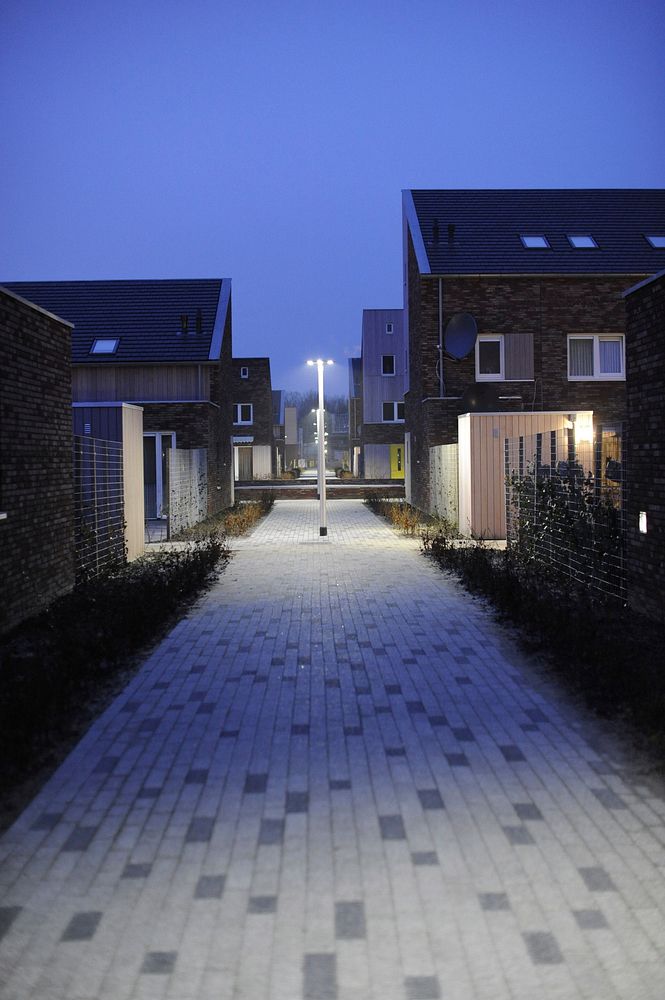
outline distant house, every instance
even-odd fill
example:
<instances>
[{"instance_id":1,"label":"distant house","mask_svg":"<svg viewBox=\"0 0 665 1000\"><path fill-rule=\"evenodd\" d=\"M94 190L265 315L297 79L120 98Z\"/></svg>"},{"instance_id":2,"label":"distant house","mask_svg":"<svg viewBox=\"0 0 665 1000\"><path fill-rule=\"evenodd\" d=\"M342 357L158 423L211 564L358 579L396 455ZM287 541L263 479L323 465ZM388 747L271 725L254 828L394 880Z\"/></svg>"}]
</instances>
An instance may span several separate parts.
<instances>
[{"instance_id":1,"label":"distant house","mask_svg":"<svg viewBox=\"0 0 665 1000\"><path fill-rule=\"evenodd\" d=\"M71 382L71 324L0 287L0 554L0 633L38 612L73 587L75 576L73 489Z\"/></svg>"},{"instance_id":2,"label":"distant house","mask_svg":"<svg viewBox=\"0 0 665 1000\"><path fill-rule=\"evenodd\" d=\"M474 527L462 523L461 528L494 537L505 535L502 467L497 467L474 430L473 414L485 414L485 441L496 441L504 433L498 418L494 427L490 415L551 413L552 426L539 425L538 432L553 430L580 411L592 411L593 433L605 460L621 461L622 424L626 415L625 313L622 290L665 266L665 190L408 190L403 192L405 319L408 341L407 391L405 396L407 497L425 512L438 509L441 491L466 496L471 508L482 494L488 500ZM450 448L433 473L433 448ZM468 462L454 456L452 446L465 447ZM460 417L470 415L460 438ZM469 457L475 441L476 459Z\"/></svg>"},{"instance_id":3,"label":"distant house","mask_svg":"<svg viewBox=\"0 0 665 1000\"><path fill-rule=\"evenodd\" d=\"M169 503L168 454L172 449L206 451L207 512L212 513L232 503L232 470L230 396L231 352L231 283L229 279L12 282L6 287L72 323L73 399L78 403L126 402L143 408L143 444L145 516L151 518L166 515Z\"/></svg>"},{"instance_id":4,"label":"distant house","mask_svg":"<svg viewBox=\"0 0 665 1000\"><path fill-rule=\"evenodd\" d=\"M405 474L404 455L404 400L406 369L405 335L402 309L365 309L363 313L361 359L350 359L350 396L349 409L351 446L354 450L354 471L366 479L403 479Z\"/></svg>"},{"instance_id":5,"label":"distant house","mask_svg":"<svg viewBox=\"0 0 665 1000\"><path fill-rule=\"evenodd\" d=\"M273 415L273 399L269 358L265 357L233 358L231 388L234 459L234 473L236 481L246 481L254 479L270 479L276 471L277 459L274 452Z\"/></svg>"},{"instance_id":6,"label":"distant house","mask_svg":"<svg viewBox=\"0 0 665 1000\"><path fill-rule=\"evenodd\" d=\"M665 269L624 292L627 312L626 339L627 393L627 422L626 461L627 587L630 604L665 623L665 437ZM665 226L660 230L661 241L665 246Z\"/></svg>"}]
</instances>

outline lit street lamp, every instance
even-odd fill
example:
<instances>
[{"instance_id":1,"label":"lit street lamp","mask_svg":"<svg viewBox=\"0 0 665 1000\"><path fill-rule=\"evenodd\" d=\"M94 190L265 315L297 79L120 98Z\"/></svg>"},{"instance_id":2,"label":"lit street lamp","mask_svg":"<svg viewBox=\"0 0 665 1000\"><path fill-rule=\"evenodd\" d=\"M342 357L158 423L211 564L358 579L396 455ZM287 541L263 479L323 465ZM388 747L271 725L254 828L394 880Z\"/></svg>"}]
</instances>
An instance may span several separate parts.
<instances>
[{"instance_id":1,"label":"lit street lamp","mask_svg":"<svg viewBox=\"0 0 665 1000\"><path fill-rule=\"evenodd\" d=\"M320 536L327 536L326 509L325 455L325 447L324 396L324 364L333 365L333 360L324 361L320 358L315 361L311 360L306 361L309 366L317 365L318 375L318 389L319 405L317 414L318 434L318 486L320 505Z\"/></svg>"}]
</instances>

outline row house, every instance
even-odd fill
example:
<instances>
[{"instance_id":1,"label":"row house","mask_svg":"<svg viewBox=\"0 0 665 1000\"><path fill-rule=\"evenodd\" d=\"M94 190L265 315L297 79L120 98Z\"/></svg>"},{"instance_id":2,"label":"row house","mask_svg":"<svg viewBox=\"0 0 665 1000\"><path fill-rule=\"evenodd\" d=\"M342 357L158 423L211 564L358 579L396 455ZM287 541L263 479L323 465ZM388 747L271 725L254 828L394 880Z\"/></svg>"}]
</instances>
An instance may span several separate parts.
<instances>
[{"instance_id":1,"label":"row house","mask_svg":"<svg viewBox=\"0 0 665 1000\"><path fill-rule=\"evenodd\" d=\"M96 413L106 405L115 410L120 402L142 408L143 506L146 519L167 516L169 452L206 450L207 485L206 509L209 515L231 505L233 490L231 443L230 381L232 344L231 311L231 283L229 279L9 282L6 288L73 325L71 391L75 409L89 409L81 429L92 428Z\"/></svg>"},{"instance_id":2,"label":"row house","mask_svg":"<svg viewBox=\"0 0 665 1000\"><path fill-rule=\"evenodd\" d=\"M573 428L576 437L592 437L602 450L602 462L621 462L622 426L626 417L625 290L665 266L665 190L580 189L576 190L407 190L403 192L405 319L408 343L405 404L406 428L406 492L412 503L423 511L449 513L463 532L490 538L505 537L503 441L508 437Z\"/></svg>"},{"instance_id":3,"label":"row house","mask_svg":"<svg viewBox=\"0 0 665 1000\"><path fill-rule=\"evenodd\" d=\"M361 357L349 359L350 392L349 403L349 430L354 473L366 479L404 479L404 398L407 363L403 309L367 309L363 311L362 326Z\"/></svg>"},{"instance_id":4,"label":"row house","mask_svg":"<svg viewBox=\"0 0 665 1000\"><path fill-rule=\"evenodd\" d=\"M254 479L270 479L276 471L277 463L274 434L273 399L269 358L265 357L233 358L231 386L234 460L234 476L236 481L250 481Z\"/></svg>"}]
</instances>

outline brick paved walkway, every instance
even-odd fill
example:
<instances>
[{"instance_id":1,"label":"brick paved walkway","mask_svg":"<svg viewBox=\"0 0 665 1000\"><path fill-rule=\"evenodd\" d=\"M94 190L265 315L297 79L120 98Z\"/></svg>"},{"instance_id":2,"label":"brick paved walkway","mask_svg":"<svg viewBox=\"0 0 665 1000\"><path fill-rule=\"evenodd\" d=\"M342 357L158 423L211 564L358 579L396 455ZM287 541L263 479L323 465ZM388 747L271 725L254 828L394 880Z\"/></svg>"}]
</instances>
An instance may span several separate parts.
<instances>
[{"instance_id":1,"label":"brick paved walkway","mask_svg":"<svg viewBox=\"0 0 665 1000\"><path fill-rule=\"evenodd\" d=\"M613 1000L655 1000L665 994L665 800L632 766L630 754L543 681L495 625L487 611L420 556L417 542L397 536L355 500L330 503L328 539L318 539L318 504L286 500L244 541L216 587L174 628L0 843L0 995L3 1000L232 1000L477 1000Z\"/></svg>"}]
</instances>

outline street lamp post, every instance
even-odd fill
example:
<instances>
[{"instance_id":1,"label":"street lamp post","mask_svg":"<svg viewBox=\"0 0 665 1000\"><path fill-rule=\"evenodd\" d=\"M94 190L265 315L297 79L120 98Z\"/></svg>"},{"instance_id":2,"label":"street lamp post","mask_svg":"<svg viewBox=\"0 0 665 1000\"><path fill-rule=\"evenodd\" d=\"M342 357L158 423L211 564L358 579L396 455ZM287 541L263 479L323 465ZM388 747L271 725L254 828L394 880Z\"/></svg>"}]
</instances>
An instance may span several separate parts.
<instances>
[{"instance_id":1,"label":"street lamp post","mask_svg":"<svg viewBox=\"0 0 665 1000\"><path fill-rule=\"evenodd\" d=\"M318 487L320 506L320 537L327 536L326 507L325 455L325 437L324 384L324 364L333 365L332 360L324 361L320 358L315 361L311 360L306 361L309 366L317 365L318 381L318 396L319 404L317 416L318 432Z\"/></svg>"}]
</instances>

